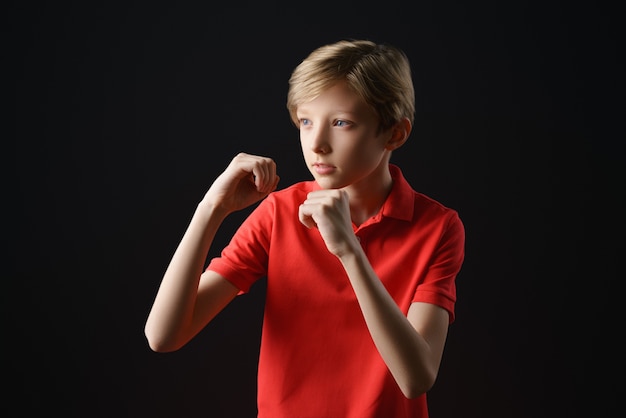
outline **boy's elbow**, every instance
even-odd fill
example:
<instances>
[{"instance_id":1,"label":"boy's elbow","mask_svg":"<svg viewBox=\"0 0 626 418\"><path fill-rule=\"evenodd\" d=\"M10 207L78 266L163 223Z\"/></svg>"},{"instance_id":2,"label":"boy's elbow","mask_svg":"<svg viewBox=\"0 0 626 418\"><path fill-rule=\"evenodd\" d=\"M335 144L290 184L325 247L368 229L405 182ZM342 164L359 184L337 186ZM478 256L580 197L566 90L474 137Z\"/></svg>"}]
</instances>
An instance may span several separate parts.
<instances>
[{"instance_id":1,"label":"boy's elbow","mask_svg":"<svg viewBox=\"0 0 626 418\"><path fill-rule=\"evenodd\" d=\"M172 352L177 350L182 346L172 339L151 331L147 326L144 332L149 348L153 351L159 353L165 353Z\"/></svg>"},{"instance_id":2,"label":"boy's elbow","mask_svg":"<svg viewBox=\"0 0 626 418\"><path fill-rule=\"evenodd\" d=\"M404 396L408 399L414 399L419 397L428 392L432 386L412 385L408 385L408 386L401 388L401 390Z\"/></svg>"},{"instance_id":3,"label":"boy's elbow","mask_svg":"<svg viewBox=\"0 0 626 418\"><path fill-rule=\"evenodd\" d=\"M408 399L414 399L424 394L429 390L427 389L422 389L416 385L417 386L410 386L402 388L401 389L402 392L404 396Z\"/></svg>"},{"instance_id":4,"label":"boy's elbow","mask_svg":"<svg viewBox=\"0 0 626 418\"><path fill-rule=\"evenodd\" d=\"M150 349L154 352L159 353L165 353L169 352L176 351L172 349L166 344L162 344L164 343L148 338L147 339L148 345Z\"/></svg>"},{"instance_id":5,"label":"boy's elbow","mask_svg":"<svg viewBox=\"0 0 626 418\"><path fill-rule=\"evenodd\" d=\"M400 385L400 389L405 397L408 399L414 399L428 392L432 388L434 384L436 379L436 374L431 376L422 376L418 378L413 378L406 382L402 385Z\"/></svg>"}]
</instances>

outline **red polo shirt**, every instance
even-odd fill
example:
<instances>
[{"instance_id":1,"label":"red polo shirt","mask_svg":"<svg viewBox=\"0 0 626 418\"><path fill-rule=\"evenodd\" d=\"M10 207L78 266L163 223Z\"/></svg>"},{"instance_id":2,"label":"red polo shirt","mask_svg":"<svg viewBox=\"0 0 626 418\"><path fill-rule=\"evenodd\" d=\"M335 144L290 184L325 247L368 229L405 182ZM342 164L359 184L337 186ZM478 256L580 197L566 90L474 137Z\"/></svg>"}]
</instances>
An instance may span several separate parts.
<instances>
[{"instance_id":1,"label":"red polo shirt","mask_svg":"<svg viewBox=\"0 0 626 418\"><path fill-rule=\"evenodd\" d=\"M211 260L208 268L222 275L245 293L258 278L267 277L267 290L258 371L258 418L326 417L331 418L373 418L428 417L426 395L412 400L406 399L400 391L374 345L345 271L336 257L329 253L316 228L309 229L298 221L298 208L309 192L320 188L315 181L305 181L272 193L246 219L220 256ZM397 166L389 165L394 183L390 194L378 214L354 229L374 270L405 315L412 302L425 302L439 305L448 311L453 322L456 297L455 278L463 263L465 231L457 212L412 189Z\"/></svg>"}]
</instances>

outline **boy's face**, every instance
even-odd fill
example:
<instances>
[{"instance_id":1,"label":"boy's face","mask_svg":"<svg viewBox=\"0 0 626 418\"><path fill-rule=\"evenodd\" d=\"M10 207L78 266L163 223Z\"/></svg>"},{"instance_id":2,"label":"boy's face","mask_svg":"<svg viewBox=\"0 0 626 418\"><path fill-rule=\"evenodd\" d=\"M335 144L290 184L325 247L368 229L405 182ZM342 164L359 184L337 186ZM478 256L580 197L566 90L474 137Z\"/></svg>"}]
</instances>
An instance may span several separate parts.
<instances>
[{"instance_id":1,"label":"boy's face","mask_svg":"<svg viewBox=\"0 0 626 418\"><path fill-rule=\"evenodd\" d=\"M378 132L379 120L374 111L355 93L348 88L345 82L340 82L325 91L315 99L299 106L297 112L303 156L308 168L319 185L324 189L341 188L359 183L365 185L381 172L381 165L388 163L386 144L391 132Z\"/></svg>"}]
</instances>

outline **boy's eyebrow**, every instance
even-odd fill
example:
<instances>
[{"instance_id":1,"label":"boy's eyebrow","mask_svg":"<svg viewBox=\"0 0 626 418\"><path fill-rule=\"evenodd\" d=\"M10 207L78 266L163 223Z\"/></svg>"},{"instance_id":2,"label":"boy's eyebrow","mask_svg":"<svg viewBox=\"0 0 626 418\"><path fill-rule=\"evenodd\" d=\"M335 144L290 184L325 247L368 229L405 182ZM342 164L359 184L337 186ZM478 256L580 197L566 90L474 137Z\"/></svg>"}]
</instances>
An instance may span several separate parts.
<instances>
[{"instance_id":1,"label":"boy's eyebrow","mask_svg":"<svg viewBox=\"0 0 626 418\"><path fill-rule=\"evenodd\" d=\"M358 115L360 111L352 109L350 110L334 109L336 110L331 110L326 112L333 115L337 114L354 115ZM296 111L296 115L312 113L304 109L298 108Z\"/></svg>"}]
</instances>

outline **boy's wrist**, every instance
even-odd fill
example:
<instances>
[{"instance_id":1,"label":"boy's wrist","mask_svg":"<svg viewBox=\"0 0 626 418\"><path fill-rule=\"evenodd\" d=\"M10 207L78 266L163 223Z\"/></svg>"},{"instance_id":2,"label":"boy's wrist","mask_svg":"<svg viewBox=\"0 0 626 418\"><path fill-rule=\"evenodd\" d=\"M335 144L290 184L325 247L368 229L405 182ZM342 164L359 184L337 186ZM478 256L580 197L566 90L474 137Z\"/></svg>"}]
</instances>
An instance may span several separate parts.
<instances>
[{"instance_id":1,"label":"boy's wrist","mask_svg":"<svg viewBox=\"0 0 626 418\"><path fill-rule=\"evenodd\" d=\"M212 201L206 199L202 199L198 204L196 210L196 214L206 218L206 220L216 219L220 221L224 219L228 215L228 211L226 210L220 205Z\"/></svg>"}]
</instances>

